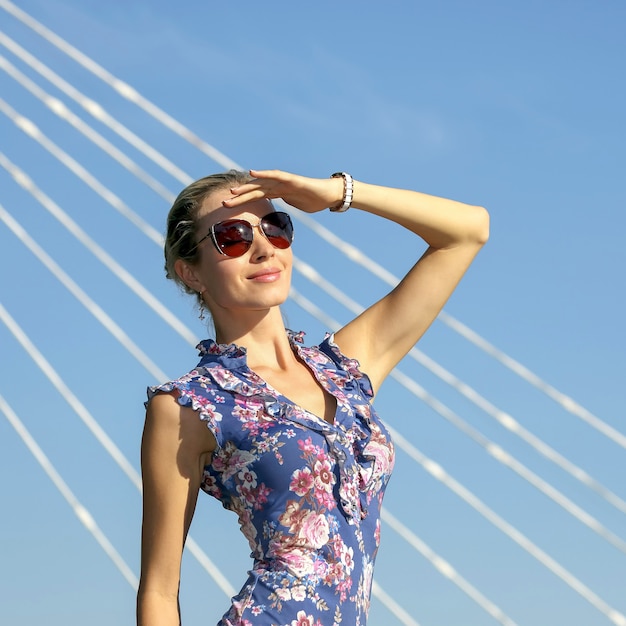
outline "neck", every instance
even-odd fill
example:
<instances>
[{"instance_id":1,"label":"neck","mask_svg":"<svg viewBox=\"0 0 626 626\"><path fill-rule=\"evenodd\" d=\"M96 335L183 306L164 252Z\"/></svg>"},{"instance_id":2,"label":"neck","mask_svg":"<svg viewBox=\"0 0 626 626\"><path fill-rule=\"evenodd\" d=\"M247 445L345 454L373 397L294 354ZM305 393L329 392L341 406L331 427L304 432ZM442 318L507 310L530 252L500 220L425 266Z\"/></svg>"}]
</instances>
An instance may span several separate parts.
<instances>
[{"instance_id":1,"label":"neck","mask_svg":"<svg viewBox=\"0 0 626 626\"><path fill-rule=\"evenodd\" d=\"M294 358L279 307L273 307L263 311L248 311L243 315L234 315L232 311L218 319L214 318L217 342L227 344L233 343L246 348L248 366L252 369L264 367L276 367L281 368Z\"/></svg>"}]
</instances>

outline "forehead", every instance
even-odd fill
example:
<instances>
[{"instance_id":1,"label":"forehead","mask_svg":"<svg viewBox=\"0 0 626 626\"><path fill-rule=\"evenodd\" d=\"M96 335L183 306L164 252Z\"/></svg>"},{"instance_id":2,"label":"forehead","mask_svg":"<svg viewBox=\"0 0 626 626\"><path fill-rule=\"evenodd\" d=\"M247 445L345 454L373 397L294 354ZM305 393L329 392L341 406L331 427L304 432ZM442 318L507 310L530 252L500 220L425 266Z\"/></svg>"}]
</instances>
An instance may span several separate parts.
<instances>
[{"instance_id":1,"label":"forehead","mask_svg":"<svg viewBox=\"0 0 626 626\"><path fill-rule=\"evenodd\" d=\"M198 211L196 219L197 223L208 226L227 219L240 218L255 221L274 210L270 200L265 198L252 201L233 208L223 206L222 201L234 197L228 188L214 191L205 197Z\"/></svg>"}]
</instances>

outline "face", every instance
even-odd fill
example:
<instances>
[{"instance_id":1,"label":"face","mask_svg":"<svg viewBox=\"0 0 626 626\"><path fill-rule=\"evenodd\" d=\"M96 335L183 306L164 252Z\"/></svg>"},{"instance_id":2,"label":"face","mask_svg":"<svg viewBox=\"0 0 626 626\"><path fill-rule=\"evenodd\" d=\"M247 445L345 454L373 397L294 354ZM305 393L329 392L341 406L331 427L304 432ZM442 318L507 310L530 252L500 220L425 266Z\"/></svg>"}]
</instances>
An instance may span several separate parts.
<instances>
[{"instance_id":1,"label":"face","mask_svg":"<svg viewBox=\"0 0 626 626\"><path fill-rule=\"evenodd\" d=\"M178 260L177 272L183 270L181 277L195 291L204 293L204 299L215 320L223 319L224 315L243 311L264 310L278 305L285 301L289 291L292 262L291 248L282 249L274 246L261 231L261 227L253 226L253 239L250 248L240 257L232 257L221 254L216 248L210 235L199 244L199 261L194 267ZM231 219L243 219L254 225L258 224L261 218L274 210L271 203L265 199L248 203L234 209L227 208L222 205L223 200L232 197L229 189L213 192L204 201L197 215L198 242L208 234L212 225Z\"/></svg>"}]
</instances>

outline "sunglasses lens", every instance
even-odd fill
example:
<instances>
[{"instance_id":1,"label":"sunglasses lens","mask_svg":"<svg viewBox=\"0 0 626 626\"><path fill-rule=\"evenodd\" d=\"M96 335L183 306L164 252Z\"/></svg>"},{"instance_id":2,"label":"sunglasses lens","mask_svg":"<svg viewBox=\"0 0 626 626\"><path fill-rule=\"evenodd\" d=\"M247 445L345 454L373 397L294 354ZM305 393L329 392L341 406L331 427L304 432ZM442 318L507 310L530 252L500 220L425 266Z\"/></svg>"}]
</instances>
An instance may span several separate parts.
<instances>
[{"instance_id":1,"label":"sunglasses lens","mask_svg":"<svg viewBox=\"0 0 626 626\"><path fill-rule=\"evenodd\" d=\"M246 253L252 244L253 234L250 224L242 220L228 220L217 224L213 227L213 231L217 245L224 254L230 257L239 257Z\"/></svg>"},{"instance_id":2,"label":"sunglasses lens","mask_svg":"<svg viewBox=\"0 0 626 626\"><path fill-rule=\"evenodd\" d=\"M217 223L212 228L211 232L220 251L227 256L235 258L241 256L247 252L252 244L253 238L253 227L247 220L233 219ZM282 212L272 212L261 219L260 226L265 236L275 248L287 249L293 241L293 227L289 214Z\"/></svg>"},{"instance_id":3,"label":"sunglasses lens","mask_svg":"<svg viewBox=\"0 0 626 626\"><path fill-rule=\"evenodd\" d=\"M262 217L261 226L266 237L276 248L285 249L289 247L293 240L293 227L289 214L282 212L274 212Z\"/></svg>"}]
</instances>

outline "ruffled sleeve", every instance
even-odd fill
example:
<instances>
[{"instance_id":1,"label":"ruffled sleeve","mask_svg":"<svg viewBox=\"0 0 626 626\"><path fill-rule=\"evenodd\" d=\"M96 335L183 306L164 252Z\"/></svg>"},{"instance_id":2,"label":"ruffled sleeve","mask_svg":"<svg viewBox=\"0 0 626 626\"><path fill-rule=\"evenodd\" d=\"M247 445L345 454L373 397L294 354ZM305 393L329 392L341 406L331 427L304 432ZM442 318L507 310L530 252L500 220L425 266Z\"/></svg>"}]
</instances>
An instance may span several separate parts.
<instances>
[{"instance_id":1,"label":"ruffled sleeve","mask_svg":"<svg viewBox=\"0 0 626 626\"><path fill-rule=\"evenodd\" d=\"M212 380L194 370L179 379L167 382L161 385L148 387L147 392L148 399L145 405L147 406L152 397L160 393L174 393L177 401L180 406L192 408L206 424L214 436L219 448L223 447L222 423L222 404L225 400L217 391Z\"/></svg>"},{"instance_id":2,"label":"ruffled sleeve","mask_svg":"<svg viewBox=\"0 0 626 626\"><path fill-rule=\"evenodd\" d=\"M334 341L334 334L327 333L323 341L319 346L320 351L327 355L342 370L350 374L354 379L365 396L370 399L374 397L373 388L370 380L366 373L361 371L358 360L349 358L342 353L340 349Z\"/></svg>"}]
</instances>

